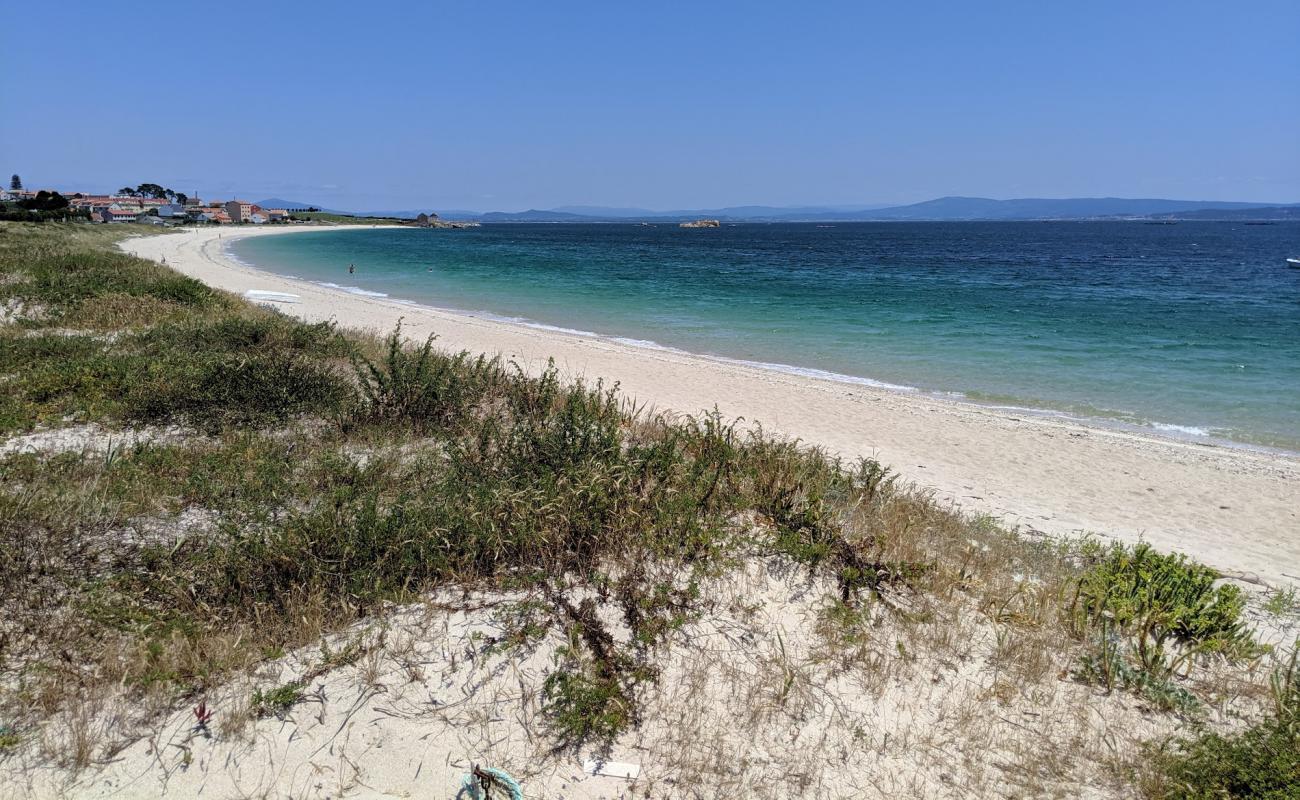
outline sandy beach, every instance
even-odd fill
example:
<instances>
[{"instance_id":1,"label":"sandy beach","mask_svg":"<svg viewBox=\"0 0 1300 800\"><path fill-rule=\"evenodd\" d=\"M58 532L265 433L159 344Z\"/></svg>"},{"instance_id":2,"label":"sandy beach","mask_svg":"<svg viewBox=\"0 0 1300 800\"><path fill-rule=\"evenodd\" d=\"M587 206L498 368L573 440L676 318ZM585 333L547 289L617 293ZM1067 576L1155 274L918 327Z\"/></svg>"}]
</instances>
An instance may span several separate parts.
<instances>
[{"instance_id":1,"label":"sandy beach","mask_svg":"<svg viewBox=\"0 0 1300 800\"><path fill-rule=\"evenodd\" d=\"M1294 456L1168 439L989 408L934 397L802 377L678 352L639 348L595 337L573 335L379 298L360 296L252 269L225 256L222 248L236 237L291 234L320 228L279 228L204 230L126 240L124 250L165 264L217 288L241 294L250 290L292 293L299 301L275 306L308 321L332 320L343 326L388 333L403 318L404 331L415 340L435 332L442 348L500 355L536 372L551 358L566 376L617 381L626 395L651 408L693 414L716 407L726 417L761 423L767 430L817 445L847 458L872 457L888 465L905 478L972 513L988 514L1023 531L1062 535L1091 534L1131 542L1145 540L1162 549L1182 551L1220 569L1273 584L1300 583L1300 460Z\"/></svg>"}]
</instances>

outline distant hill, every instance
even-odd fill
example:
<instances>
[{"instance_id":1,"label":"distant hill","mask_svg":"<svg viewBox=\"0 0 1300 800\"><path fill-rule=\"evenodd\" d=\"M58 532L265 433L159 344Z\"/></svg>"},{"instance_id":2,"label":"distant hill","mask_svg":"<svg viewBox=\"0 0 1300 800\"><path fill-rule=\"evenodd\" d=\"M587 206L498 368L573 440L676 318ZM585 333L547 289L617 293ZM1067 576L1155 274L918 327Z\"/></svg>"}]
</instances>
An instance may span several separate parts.
<instances>
[{"instance_id":1,"label":"distant hill","mask_svg":"<svg viewBox=\"0 0 1300 800\"><path fill-rule=\"evenodd\" d=\"M1216 208L1185 212L1176 215L1177 219L1190 220L1236 221L1300 221L1300 205L1241 208Z\"/></svg>"},{"instance_id":2,"label":"distant hill","mask_svg":"<svg viewBox=\"0 0 1300 800\"><path fill-rule=\"evenodd\" d=\"M303 210L313 207L318 207L313 204L287 200L276 198L269 198L263 200L255 201L255 204L267 208L281 208L292 211L297 210ZM331 211L331 213L340 213L342 212Z\"/></svg>"},{"instance_id":3,"label":"distant hill","mask_svg":"<svg viewBox=\"0 0 1300 800\"><path fill-rule=\"evenodd\" d=\"M561 206L550 210L552 211L589 217L608 218L618 218L623 219L630 218L639 219L662 215L666 212L658 212L648 209L593 206Z\"/></svg>"},{"instance_id":4,"label":"distant hill","mask_svg":"<svg viewBox=\"0 0 1300 800\"><path fill-rule=\"evenodd\" d=\"M516 212L425 209L369 211L321 210L344 215L413 218L423 212L435 211L442 219L503 223L585 223L648 222L669 223L708 218L728 223L755 222L952 221L1073 220L1143 218L1149 217L1214 220L1286 220L1300 218L1300 205L1218 201L1110 198L1073 198L1059 199L1027 198L1003 200L972 197L945 197L904 206L802 206L798 207L740 206L709 209L654 211L648 209L592 206L566 206L553 209L532 209ZM301 209L312 205L274 198L258 202L262 206Z\"/></svg>"},{"instance_id":5,"label":"distant hill","mask_svg":"<svg viewBox=\"0 0 1300 800\"><path fill-rule=\"evenodd\" d=\"M1264 203L1154 199L1098 198L1043 199L1031 198L1005 200L967 197L946 197L909 205L886 207L788 207L750 206L654 212L642 209L569 206L551 210L531 210L523 212L491 212L475 217L484 222L674 222L703 218L719 219L724 222L840 222L861 221L1067 220L1168 217L1215 219L1244 219L1266 214L1282 219L1300 206L1280 206Z\"/></svg>"},{"instance_id":6,"label":"distant hill","mask_svg":"<svg viewBox=\"0 0 1300 800\"><path fill-rule=\"evenodd\" d=\"M581 222L600 221L604 218L600 218L560 211L531 209L523 212L490 212L479 215L478 220L484 222Z\"/></svg>"},{"instance_id":7,"label":"distant hill","mask_svg":"<svg viewBox=\"0 0 1300 800\"><path fill-rule=\"evenodd\" d=\"M863 212L888 207L884 203L875 205L782 207L755 205L714 208L659 211L636 208L615 208L595 206L562 206L552 210L560 212L571 213L593 218L643 220L657 219L670 220L707 218L752 221L785 221L808 218L821 218L852 216Z\"/></svg>"},{"instance_id":8,"label":"distant hill","mask_svg":"<svg viewBox=\"0 0 1300 800\"><path fill-rule=\"evenodd\" d=\"M1044 199L1029 198L1005 200L965 197L945 197L910 205L881 209L867 213L864 218L886 220L1001 220L1030 219L1082 219L1116 217L1140 217L1158 215L1175 215L1212 209L1250 209L1271 205L1262 203L1152 199L1100 198Z\"/></svg>"}]
</instances>

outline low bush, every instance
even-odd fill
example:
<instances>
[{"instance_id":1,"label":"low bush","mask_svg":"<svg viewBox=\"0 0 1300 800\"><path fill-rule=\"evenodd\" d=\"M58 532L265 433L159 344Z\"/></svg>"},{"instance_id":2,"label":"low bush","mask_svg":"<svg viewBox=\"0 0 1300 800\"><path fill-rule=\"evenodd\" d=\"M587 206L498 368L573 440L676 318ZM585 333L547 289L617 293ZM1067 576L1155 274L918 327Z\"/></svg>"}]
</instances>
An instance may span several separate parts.
<instances>
[{"instance_id":1,"label":"low bush","mask_svg":"<svg viewBox=\"0 0 1300 800\"><path fill-rule=\"evenodd\" d=\"M107 294L124 294L132 296L150 297L190 307L208 307L225 304L220 294L202 283L155 264L126 254L100 251L92 253L76 252L25 262L24 267L31 280L34 296L47 305L69 308Z\"/></svg>"},{"instance_id":2,"label":"low bush","mask_svg":"<svg viewBox=\"0 0 1300 800\"><path fill-rule=\"evenodd\" d=\"M362 394L358 421L372 423L397 421L422 431L456 425L466 413L472 412L493 388L500 389L507 379L499 360L480 356L472 359L467 353L446 354L432 350L434 337L430 336L419 348L408 349L401 335L401 321L387 340L384 358L379 364L359 352L353 356L353 365Z\"/></svg>"},{"instance_id":3,"label":"low bush","mask_svg":"<svg viewBox=\"0 0 1300 800\"><path fill-rule=\"evenodd\" d=\"M1187 560L1182 554L1161 554L1144 543L1131 548L1117 544L1079 578L1071 609L1080 635L1089 635L1100 628L1103 639L1112 636L1122 640L1139 665L1158 682L1191 669L1198 659L1216 656L1231 660L1248 658L1262 653L1241 615L1246 601L1238 587L1219 583L1216 571Z\"/></svg>"},{"instance_id":4,"label":"low bush","mask_svg":"<svg viewBox=\"0 0 1300 800\"><path fill-rule=\"evenodd\" d=\"M258 689L254 691L250 703L253 713L258 716L274 716L283 718L293 706L297 704L303 697L303 689L301 684L297 682L291 682L265 691Z\"/></svg>"},{"instance_id":5,"label":"low bush","mask_svg":"<svg viewBox=\"0 0 1300 800\"><path fill-rule=\"evenodd\" d=\"M1298 641L1288 662L1274 672L1272 686L1275 709L1270 717L1233 736L1210 732L1192 739L1184 739L1155 754L1157 771L1147 788L1148 796L1162 800L1221 800L1225 798L1251 798L1257 800L1292 800L1300 796L1300 670L1297 666Z\"/></svg>"},{"instance_id":6,"label":"low bush","mask_svg":"<svg viewBox=\"0 0 1300 800\"><path fill-rule=\"evenodd\" d=\"M333 367L297 353L280 351L220 355L206 354L189 358L151 361L129 377L125 395L124 416L144 422L186 422L211 430L237 425L263 426L307 413L328 415L339 409L349 398L350 388Z\"/></svg>"}]
</instances>

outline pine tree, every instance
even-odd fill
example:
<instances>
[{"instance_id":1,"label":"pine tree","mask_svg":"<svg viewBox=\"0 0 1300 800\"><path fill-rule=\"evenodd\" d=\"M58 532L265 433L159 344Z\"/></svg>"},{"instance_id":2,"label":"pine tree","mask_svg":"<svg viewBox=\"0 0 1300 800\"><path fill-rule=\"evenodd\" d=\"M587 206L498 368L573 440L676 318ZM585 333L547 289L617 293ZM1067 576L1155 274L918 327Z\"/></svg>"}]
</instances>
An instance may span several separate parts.
<instances>
[{"instance_id":1,"label":"pine tree","mask_svg":"<svg viewBox=\"0 0 1300 800\"><path fill-rule=\"evenodd\" d=\"M22 190L23 187L21 179L18 174L12 174L10 182L10 189L14 191Z\"/></svg>"}]
</instances>

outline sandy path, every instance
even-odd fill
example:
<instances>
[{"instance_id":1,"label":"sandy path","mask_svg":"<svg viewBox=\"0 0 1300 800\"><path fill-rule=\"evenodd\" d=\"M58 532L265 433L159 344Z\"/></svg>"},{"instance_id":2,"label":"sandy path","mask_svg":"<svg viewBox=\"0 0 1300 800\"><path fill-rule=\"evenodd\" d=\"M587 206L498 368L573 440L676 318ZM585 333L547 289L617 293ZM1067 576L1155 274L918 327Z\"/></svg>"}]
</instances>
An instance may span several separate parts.
<instances>
[{"instance_id":1,"label":"sandy path","mask_svg":"<svg viewBox=\"0 0 1300 800\"><path fill-rule=\"evenodd\" d=\"M333 320L349 327L390 331L400 317L413 339L437 332L442 347L501 354L535 370L551 356L566 374L619 381L626 393L657 408L693 413L716 406L726 416L762 421L767 429L804 440L848 457L872 456L969 511L993 514L1007 523L1054 534L1092 532L1129 541L1146 540L1163 549L1183 551L1224 570L1253 573L1272 583L1300 583L1300 458L1191 443L1030 416L929 397L790 375L678 353L638 348L597 338L547 331L377 298L362 297L251 269L224 257L222 248L233 237L282 234L319 228L283 228L204 230L127 240L124 249L170 266L215 287L241 293L250 289L291 292L302 300L279 308L310 321Z\"/></svg>"}]
</instances>

